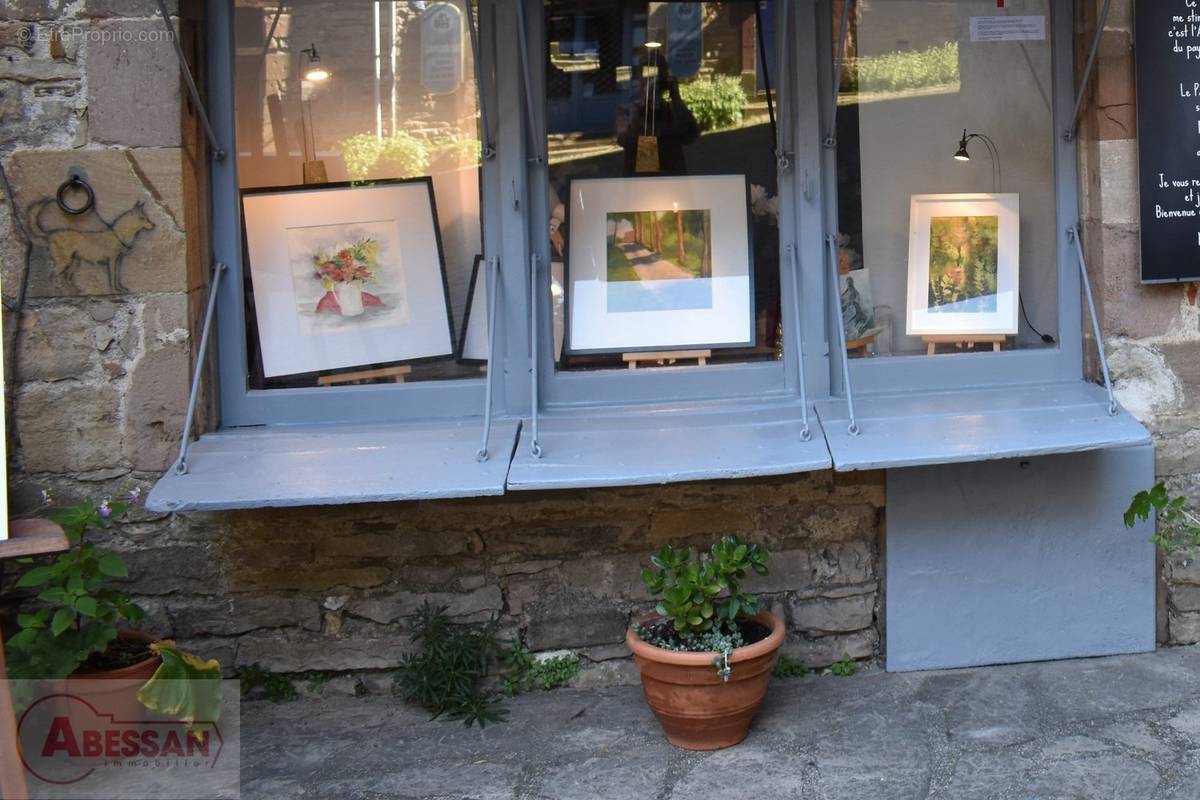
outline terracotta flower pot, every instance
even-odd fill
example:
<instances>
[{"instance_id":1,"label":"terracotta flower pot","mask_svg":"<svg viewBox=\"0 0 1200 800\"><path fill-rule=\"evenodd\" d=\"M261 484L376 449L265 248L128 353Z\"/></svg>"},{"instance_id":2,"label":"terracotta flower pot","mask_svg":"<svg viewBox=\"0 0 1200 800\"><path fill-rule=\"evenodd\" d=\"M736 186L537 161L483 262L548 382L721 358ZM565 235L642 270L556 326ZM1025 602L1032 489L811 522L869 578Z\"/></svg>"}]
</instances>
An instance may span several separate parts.
<instances>
[{"instance_id":1,"label":"terracotta flower pot","mask_svg":"<svg viewBox=\"0 0 1200 800\"><path fill-rule=\"evenodd\" d=\"M746 738L750 723L762 704L774 664L785 636L784 625L778 617L764 610L752 618L770 629L770 634L761 641L733 650L729 660L732 670L728 682L723 682L714 665L717 653L680 652L663 649L644 642L632 627L627 633L626 640L641 674L644 692L649 706L661 723L669 741L679 747L692 750L712 750L732 746ZM643 619L643 625L656 618Z\"/></svg>"},{"instance_id":2,"label":"terracotta flower pot","mask_svg":"<svg viewBox=\"0 0 1200 800\"><path fill-rule=\"evenodd\" d=\"M67 678L67 693L86 700L98 711L112 715L115 720L141 720L149 713L137 698L138 691L151 678L162 662L160 657L151 651L146 658L134 664L119 669L96 671L77 671ZM127 641L141 641L148 644L156 640L142 633L122 630L118 634L119 639ZM77 712L73 708L72 717Z\"/></svg>"}]
</instances>

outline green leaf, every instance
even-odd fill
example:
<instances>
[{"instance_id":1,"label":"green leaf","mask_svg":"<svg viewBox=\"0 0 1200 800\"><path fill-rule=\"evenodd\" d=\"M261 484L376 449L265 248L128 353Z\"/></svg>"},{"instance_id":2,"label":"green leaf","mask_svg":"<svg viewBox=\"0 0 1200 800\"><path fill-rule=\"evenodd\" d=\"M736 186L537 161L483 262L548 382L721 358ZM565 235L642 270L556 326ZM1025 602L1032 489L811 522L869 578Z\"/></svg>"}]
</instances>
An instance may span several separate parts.
<instances>
[{"instance_id":1,"label":"green leaf","mask_svg":"<svg viewBox=\"0 0 1200 800\"><path fill-rule=\"evenodd\" d=\"M45 622L34 614L22 613L18 615L18 625L22 628L27 628L40 629L45 627Z\"/></svg>"},{"instance_id":2,"label":"green leaf","mask_svg":"<svg viewBox=\"0 0 1200 800\"><path fill-rule=\"evenodd\" d=\"M38 599L44 602L56 605L70 605L74 602L72 595L62 588L58 587L52 587L43 591L38 595Z\"/></svg>"},{"instance_id":3,"label":"green leaf","mask_svg":"<svg viewBox=\"0 0 1200 800\"><path fill-rule=\"evenodd\" d=\"M84 596L78 598L75 603L75 609L81 614L88 617L94 617L97 612L97 601L93 597Z\"/></svg>"},{"instance_id":4,"label":"green leaf","mask_svg":"<svg viewBox=\"0 0 1200 800\"><path fill-rule=\"evenodd\" d=\"M20 577L16 585L19 588L24 588L43 585L58 574L58 570L52 566L42 566L33 568Z\"/></svg>"},{"instance_id":5,"label":"green leaf","mask_svg":"<svg viewBox=\"0 0 1200 800\"><path fill-rule=\"evenodd\" d=\"M105 554L100 556L97 562L97 567L102 574L111 577L128 577L128 569L125 563L119 556L112 554Z\"/></svg>"},{"instance_id":6,"label":"green leaf","mask_svg":"<svg viewBox=\"0 0 1200 800\"><path fill-rule=\"evenodd\" d=\"M74 622L76 618L76 613L73 609L67 608L61 608L55 614L51 624L51 632L57 637L69 628Z\"/></svg>"},{"instance_id":7,"label":"green leaf","mask_svg":"<svg viewBox=\"0 0 1200 800\"><path fill-rule=\"evenodd\" d=\"M151 644L152 649L162 658L162 663L150 679L138 692L138 699L149 709L180 720L188 725L190 731L195 732L205 729L218 720L221 710L222 690L220 666L216 660L206 661L177 649L172 641Z\"/></svg>"}]
</instances>

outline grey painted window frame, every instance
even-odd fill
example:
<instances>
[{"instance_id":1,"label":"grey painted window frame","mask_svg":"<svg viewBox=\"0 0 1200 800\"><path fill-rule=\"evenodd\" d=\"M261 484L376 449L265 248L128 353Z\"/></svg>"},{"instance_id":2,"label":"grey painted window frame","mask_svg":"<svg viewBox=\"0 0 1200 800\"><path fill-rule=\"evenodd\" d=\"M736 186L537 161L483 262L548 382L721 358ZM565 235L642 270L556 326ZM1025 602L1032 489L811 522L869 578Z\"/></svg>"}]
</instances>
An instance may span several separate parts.
<instances>
[{"instance_id":1,"label":"grey painted window frame","mask_svg":"<svg viewBox=\"0 0 1200 800\"><path fill-rule=\"evenodd\" d=\"M546 165L532 159L534 136L544 141L544 49L542 0L525 0L527 57L535 96L532 132L524 110L523 65L518 47L516 3L478 0L481 60L497 155L484 162L481 199L486 256L500 260L499 311L495 348L495 414L524 417L531 410L531 254L540 256L539 325L532 342L540 349L540 408L551 413L586 413L586 409L717 403L735 410L741 403L794 402L799 398L796 349L785 346L783 360L631 371L561 372L553 368L548 259ZM792 156L790 169L779 176L782 316L785 343L794 341L797 316L804 330L804 367L810 404L842 390L840 358L830 358L841 317L830 296L824 237L836 208L836 153L822 145L833 78L831 37L818 34L831 28L829 0L776 0L789 5L786 28L777 25L778 71L786 70L785 93L775 99ZM257 390L248 388L241 225L235 145L226 159L211 164L213 255L231 269L218 297L217 347L222 427L331 422L388 422L479 417L483 410L484 379L467 379L382 386ZM1071 0L1051 0L1058 244L1058 346L1041 350L852 361L851 378L857 392L931 391L1083 379L1081 295L1066 230L1079 219L1076 145L1059 135L1068 128L1074 87ZM221 141L235 142L233 0L208 5L209 98L214 127ZM797 278L801 306L792 313L792 288ZM786 255L789 242L798 247L798 269ZM346 398L354 398L355 418L345 419Z\"/></svg>"},{"instance_id":2,"label":"grey painted window frame","mask_svg":"<svg viewBox=\"0 0 1200 800\"><path fill-rule=\"evenodd\" d=\"M658 404L690 404L741 400L793 402L800 398L796 348L786 345L796 340L796 315L791 312L796 266L787 251L789 242L800 248L799 235L815 236L816 229L802 224L801 203L813 203L814 193L807 202L801 187L806 176L815 181L813 165L802 166L796 158L790 168L778 174L781 314L784 332L784 359L778 360L645 370L560 371L554 367L549 271L542 268L538 293L539 328L535 343L540 349L540 406L545 412L581 413L590 408ZM786 30L776 25L777 71L787 70L787 77L772 83L786 86L785 92L774 97L778 119L786 117L784 149L793 153L819 142L815 119L804 120L798 98L815 90L811 76L798 72L794 49L784 45L798 33L797 0L777 0L775 19L780 19L779 5L790 4ZM824 362L828 353L822 305L803 298L820 298L825 285L820 272L802 266L799 271L805 346L804 362L809 402L828 396L829 374ZM532 124L521 114L516 121L524 130L519 140L528 149L535 140L541 148L546 136L544 9L542 0L516 0L524 3L530 75L534 96ZM523 222L532 252L523 255L526 265L535 253L543 266L549 263L548 216L548 165L527 151L521 185L529 187L530 209ZM504 108L523 109L523 88L519 82L502 82L500 100ZM517 15L509 14L513 25Z\"/></svg>"},{"instance_id":3,"label":"grey painted window frame","mask_svg":"<svg viewBox=\"0 0 1200 800\"><path fill-rule=\"evenodd\" d=\"M248 384L245 307L243 286L244 264L237 164L234 57L234 0L209 3L207 23L210 112L219 141L230 142L227 158L210 164L213 258L230 268L219 289L217 321L217 354L220 383L221 428L331 422L393 422L427 418L464 418L483 414L485 380L476 378L391 385L254 390ZM489 256L499 238L500 155L483 163L481 186L483 237ZM483 65L495 63L494 7L491 2L480 3L480 60ZM499 311L505 324L497 326L497 353L505 353L513 338L522 339L514 308ZM496 392L495 412L502 416L514 406L504 390ZM489 71L485 67L483 92L494 92ZM347 400L352 400L356 412L352 420L346 417Z\"/></svg>"},{"instance_id":4,"label":"grey painted window frame","mask_svg":"<svg viewBox=\"0 0 1200 800\"><path fill-rule=\"evenodd\" d=\"M1066 140L1062 134L1070 128L1075 89L1073 47L1074 23L1072 0L1050 0L1053 92L1052 103L1053 134L1055 139L1055 167L1058 317L1057 346L992 353L970 353L853 360L850 367L852 387L856 394L934 391L1078 381L1084 379L1082 297L1074 251L1065 231L1080 220L1078 193L1078 157L1076 139ZM832 3L820 0L801 0L802 4L811 8L816 21L802 30L802 37L796 41L803 60L820 75L820 98L833 96L833 36L817 34L832 30ZM823 223L828 231L837 213L837 158L834 148L822 148ZM829 367L834 395L843 396L841 359L831 357ZM809 239L803 252L807 263L821 263L825 256L820 250L823 243ZM829 104L821 103L818 109L824 126L828 125Z\"/></svg>"}]
</instances>

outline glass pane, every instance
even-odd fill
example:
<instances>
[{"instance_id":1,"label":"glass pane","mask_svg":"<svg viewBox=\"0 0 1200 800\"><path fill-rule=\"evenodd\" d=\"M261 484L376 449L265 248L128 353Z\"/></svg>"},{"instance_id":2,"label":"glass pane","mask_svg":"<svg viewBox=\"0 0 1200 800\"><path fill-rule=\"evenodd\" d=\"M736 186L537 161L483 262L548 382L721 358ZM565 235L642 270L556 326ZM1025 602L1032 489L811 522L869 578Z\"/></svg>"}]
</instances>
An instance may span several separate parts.
<instances>
[{"instance_id":1,"label":"glass pane","mask_svg":"<svg viewBox=\"0 0 1200 800\"><path fill-rule=\"evenodd\" d=\"M774 2L651 2L628 0L546 0L546 133L549 153L549 235L552 253L556 359L560 368L575 369L680 366L780 357L779 206L770 69L763 70L762 45L774 39ZM671 351L663 360L645 351Z\"/></svg>"},{"instance_id":2,"label":"glass pane","mask_svg":"<svg viewBox=\"0 0 1200 800\"><path fill-rule=\"evenodd\" d=\"M852 3L845 43L846 60L839 93L837 142L842 310L852 357L955 353L1050 347L1057 334L1057 231L1055 209L1053 91L1048 0L1018 0L999 10L994 0L876 0ZM832 35L836 54L843 0L834 0Z\"/></svg>"},{"instance_id":3,"label":"glass pane","mask_svg":"<svg viewBox=\"0 0 1200 800\"><path fill-rule=\"evenodd\" d=\"M464 2L305 2L282 4L237 0L235 8L237 157L240 186L254 197L286 198L272 212L284 220L256 247L256 222L247 206L246 312L250 387L255 389L417 381L480 376L486 346L483 274L474 293L472 277L482 245L477 87ZM313 198L322 220L310 219L294 210L301 197ZM465 324L471 329L465 360L457 358ZM392 192L381 192L379 182L405 180ZM274 193L272 187L293 187L301 192ZM441 247L444 277L436 254ZM287 360L274 354L291 349Z\"/></svg>"}]
</instances>

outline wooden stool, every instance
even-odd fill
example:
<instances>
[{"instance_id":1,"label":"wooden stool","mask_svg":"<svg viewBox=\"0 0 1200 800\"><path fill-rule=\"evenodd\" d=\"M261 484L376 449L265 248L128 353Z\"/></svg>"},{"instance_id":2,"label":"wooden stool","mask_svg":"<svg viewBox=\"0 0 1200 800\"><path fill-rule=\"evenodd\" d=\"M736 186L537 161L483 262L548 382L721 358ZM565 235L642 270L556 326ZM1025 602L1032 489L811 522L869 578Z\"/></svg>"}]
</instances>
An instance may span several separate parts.
<instances>
[{"instance_id":1,"label":"wooden stool","mask_svg":"<svg viewBox=\"0 0 1200 800\"><path fill-rule=\"evenodd\" d=\"M1010 338L1006 335L973 334L969 335L946 334L942 335L926 335L921 337L923 342L927 343L927 355L935 355L937 344L953 344L959 349L975 349L977 345L991 345L994 352L1000 352L1003 344Z\"/></svg>"},{"instance_id":2,"label":"wooden stool","mask_svg":"<svg viewBox=\"0 0 1200 800\"><path fill-rule=\"evenodd\" d=\"M628 365L629 370L636 369L639 364L649 363L664 366L674 365L677 361L696 359L699 366L705 366L711 355L711 350L681 350L677 351L656 351L632 353L623 353L622 358Z\"/></svg>"},{"instance_id":3,"label":"wooden stool","mask_svg":"<svg viewBox=\"0 0 1200 800\"><path fill-rule=\"evenodd\" d=\"M0 632L0 795L7 800L24 800L28 797L14 707L9 687L2 632ZM55 523L42 519L12 520L9 529L10 539L0 541L0 559L21 558L58 553L69 549L69 543L61 528Z\"/></svg>"}]
</instances>

